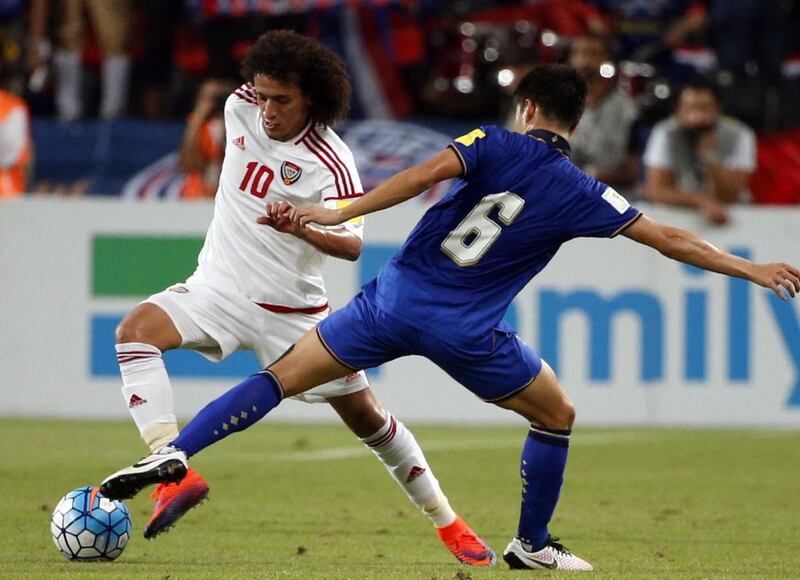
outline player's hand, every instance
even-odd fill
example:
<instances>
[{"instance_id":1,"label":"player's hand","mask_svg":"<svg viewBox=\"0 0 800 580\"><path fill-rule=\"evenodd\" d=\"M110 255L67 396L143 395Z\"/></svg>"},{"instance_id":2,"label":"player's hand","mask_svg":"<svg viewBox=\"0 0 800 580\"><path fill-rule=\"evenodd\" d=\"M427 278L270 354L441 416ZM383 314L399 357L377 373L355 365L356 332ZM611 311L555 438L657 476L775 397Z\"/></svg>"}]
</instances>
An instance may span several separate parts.
<instances>
[{"instance_id":1,"label":"player's hand","mask_svg":"<svg viewBox=\"0 0 800 580\"><path fill-rule=\"evenodd\" d=\"M328 209L318 206L309 206L311 207L295 208L292 216L292 220L297 226L302 228L313 222L320 225L336 225L340 224L344 221L339 210Z\"/></svg>"},{"instance_id":2,"label":"player's hand","mask_svg":"<svg viewBox=\"0 0 800 580\"><path fill-rule=\"evenodd\" d=\"M704 216L709 223L720 226L727 224L730 218L728 209L726 205L713 199L708 199L706 203L702 207L702 211Z\"/></svg>"},{"instance_id":3,"label":"player's hand","mask_svg":"<svg viewBox=\"0 0 800 580\"><path fill-rule=\"evenodd\" d=\"M279 232L297 236L301 236L303 228L294 224L291 218L292 212L297 208L287 201L280 201L267 203L265 215L256 217L259 224L271 227Z\"/></svg>"},{"instance_id":4,"label":"player's hand","mask_svg":"<svg viewBox=\"0 0 800 580\"><path fill-rule=\"evenodd\" d=\"M717 138L717 133L716 128L712 126L712 128L702 131L696 142L696 150L699 156L703 157L711 153L716 146Z\"/></svg>"},{"instance_id":5,"label":"player's hand","mask_svg":"<svg viewBox=\"0 0 800 580\"><path fill-rule=\"evenodd\" d=\"M770 263L768 264L754 264L751 279L754 283L774 291L781 299L786 300L790 297L794 298L800 291L800 271L795 267L785 263Z\"/></svg>"}]
</instances>

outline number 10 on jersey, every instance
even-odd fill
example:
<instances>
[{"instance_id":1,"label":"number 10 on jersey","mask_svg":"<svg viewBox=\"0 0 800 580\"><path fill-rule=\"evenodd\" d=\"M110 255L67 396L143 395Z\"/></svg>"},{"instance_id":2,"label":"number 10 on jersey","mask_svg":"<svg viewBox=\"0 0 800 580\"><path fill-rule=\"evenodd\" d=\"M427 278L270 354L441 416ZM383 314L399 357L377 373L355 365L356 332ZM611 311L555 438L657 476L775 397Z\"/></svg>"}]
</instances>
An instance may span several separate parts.
<instances>
[{"instance_id":1,"label":"number 10 on jersey","mask_svg":"<svg viewBox=\"0 0 800 580\"><path fill-rule=\"evenodd\" d=\"M250 194L258 198L265 198L274 177L273 171L268 167L257 162L251 162L246 165L247 170L239 186L240 191L246 192L249 184L250 188Z\"/></svg>"}]
</instances>

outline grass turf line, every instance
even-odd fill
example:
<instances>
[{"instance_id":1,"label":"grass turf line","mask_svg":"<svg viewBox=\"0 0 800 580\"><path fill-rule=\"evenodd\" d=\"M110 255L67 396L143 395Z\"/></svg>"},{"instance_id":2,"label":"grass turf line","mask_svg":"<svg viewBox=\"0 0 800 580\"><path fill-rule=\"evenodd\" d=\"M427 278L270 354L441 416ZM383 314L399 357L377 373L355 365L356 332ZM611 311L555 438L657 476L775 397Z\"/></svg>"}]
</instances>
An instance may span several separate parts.
<instances>
[{"instance_id":1,"label":"grass turf line","mask_svg":"<svg viewBox=\"0 0 800 580\"><path fill-rule=\"evenodd\" d=\"M49 532L50 512L61 495L78 486L98 482L108 473L146 453L130 422L40 421L0 419L0 578L272 578L521 578L502 563L490 570L460 567L439 542L427 520L417 512L379 464L342 425L264 424L209 449L192 462L211 484L211 501L188 514L173 531L149 543L141 535L151 509L146 492L128 503L134 522L134 537L117 562L80 564L65 561L52 544ZM551 529L569 548L596 565L595 578L793 578L800 567L800 433L793 431L675 430L599 430L578 428L573 437L565 489ZM453 506L500 554L515 531L519 499L518 459L525 428L412 426ZM547 572L536 576L560 576Z\"/></svg>"}]
</instances>

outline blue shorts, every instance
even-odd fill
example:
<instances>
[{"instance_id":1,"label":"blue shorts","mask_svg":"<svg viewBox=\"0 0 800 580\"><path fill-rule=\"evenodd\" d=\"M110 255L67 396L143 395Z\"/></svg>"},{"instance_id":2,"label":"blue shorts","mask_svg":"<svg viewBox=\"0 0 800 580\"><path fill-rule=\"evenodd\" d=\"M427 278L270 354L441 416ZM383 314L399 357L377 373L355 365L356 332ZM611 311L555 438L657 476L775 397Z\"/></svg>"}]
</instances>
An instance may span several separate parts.
<instances>
[{"instance_id":1,"label":"blue shorts","mask_svg":"<svg viewBox=\"0 0 800 580\"><path fill-rule=\"evenodd\" d=\"M453 338L446 338L381 311L363 290L341 310L335 311L318 325L317 332L330 354L342 364L354 370L360 370L379 366L394 359L410 355L423 355L484 401L495 402L508 398L521 390L537 376L543 365L539 356L512 331L499 329L489 331L484 340L464 344Z\"/></svg>"}]
</instances>

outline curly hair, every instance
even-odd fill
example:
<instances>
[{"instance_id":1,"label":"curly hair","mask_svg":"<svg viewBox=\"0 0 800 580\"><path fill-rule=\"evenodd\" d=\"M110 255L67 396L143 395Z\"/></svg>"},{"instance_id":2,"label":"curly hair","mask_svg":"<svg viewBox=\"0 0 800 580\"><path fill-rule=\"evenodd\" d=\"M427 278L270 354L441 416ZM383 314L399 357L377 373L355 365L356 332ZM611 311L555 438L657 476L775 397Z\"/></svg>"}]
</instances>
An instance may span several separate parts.
<instances>
[{"instance_id":1,"label":"curly hair","mask_svg":"<svg viewBox=\"0 0 800 580\"><path fill-rule=\"evenodd\" d=\"M345 118L349 108L351 92L350 79L343 62L335 53L317 41L289 30L274 30L264 34L252 45L248 48L242 63L241 72L244 78L252 82L256 75L268 76L283 82L290 82L298 85L301 90L310 100L310 114L313 122L325 125L332 125L335 121Z\"/></svg>"}]
</instances>

